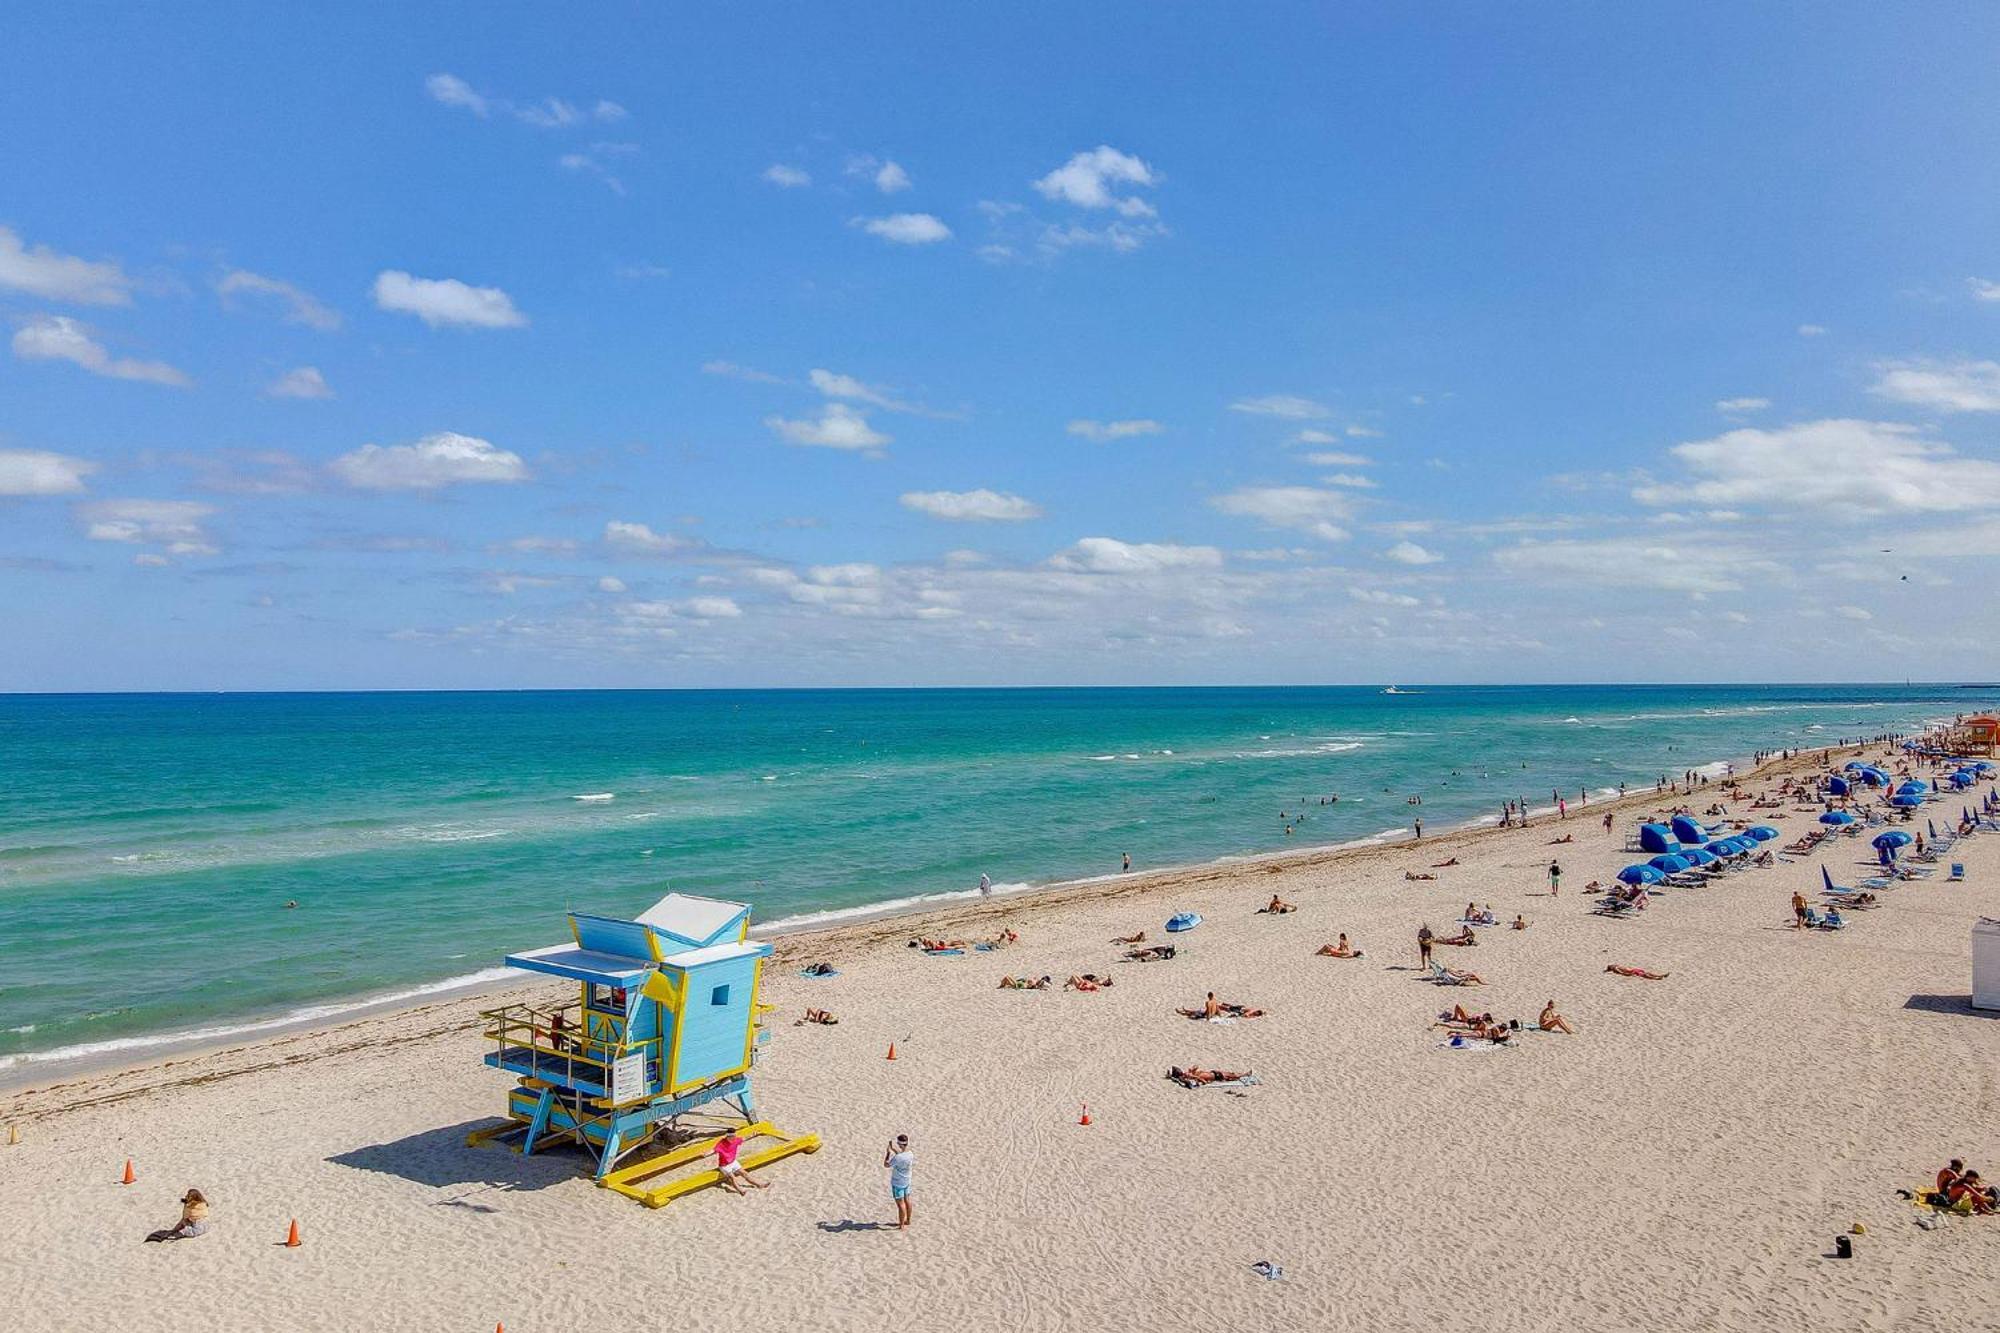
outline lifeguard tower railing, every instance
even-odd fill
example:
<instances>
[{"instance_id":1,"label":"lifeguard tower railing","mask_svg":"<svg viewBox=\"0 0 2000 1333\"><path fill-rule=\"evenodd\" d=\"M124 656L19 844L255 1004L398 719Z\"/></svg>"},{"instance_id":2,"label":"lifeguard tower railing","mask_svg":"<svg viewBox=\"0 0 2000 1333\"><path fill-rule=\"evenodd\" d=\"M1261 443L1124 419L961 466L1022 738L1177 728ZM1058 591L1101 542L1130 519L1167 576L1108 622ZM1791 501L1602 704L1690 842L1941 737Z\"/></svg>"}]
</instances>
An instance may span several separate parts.
<instances>
[{"instance_id":1,"label":"lifeguard tower railing","mask_svg":"<svg viewBox=\"0 0 2000 1333\"><path fill-rule=\"evenodd\" d=\"M609 1097L612 1086L612 1068L617 1060L643 1051L649 1072L657 1070L663 1044L658 1036L635 1041L611 1040L591 1035L589 1017L582 1004L540 1005L521 1003L481 1012L485 1038L496 1046L484 1059L489 1066L597 1097Z\"/></svg>"}]
</instances>

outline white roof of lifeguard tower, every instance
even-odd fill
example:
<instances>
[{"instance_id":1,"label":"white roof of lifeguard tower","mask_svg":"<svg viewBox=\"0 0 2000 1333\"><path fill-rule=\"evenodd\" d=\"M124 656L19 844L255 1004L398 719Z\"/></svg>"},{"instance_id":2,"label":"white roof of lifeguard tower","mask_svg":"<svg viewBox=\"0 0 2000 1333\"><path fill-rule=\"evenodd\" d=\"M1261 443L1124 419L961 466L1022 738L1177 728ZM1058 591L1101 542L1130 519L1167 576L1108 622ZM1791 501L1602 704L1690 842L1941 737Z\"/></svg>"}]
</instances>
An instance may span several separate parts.
<instances>
[{"instance_id":1,"label":"white roof of lifeguard tower","mask_svg":"<svg viewBox=\"0 0 2000 1333\"><path fill-rule=\"evenodd\" d=\"M748 905L675 892L671 892L636 917L636 921L691 948L699 949L714 944L733 941L741 932L739 928L750 911Z\"/></svg>"}]
</instances>

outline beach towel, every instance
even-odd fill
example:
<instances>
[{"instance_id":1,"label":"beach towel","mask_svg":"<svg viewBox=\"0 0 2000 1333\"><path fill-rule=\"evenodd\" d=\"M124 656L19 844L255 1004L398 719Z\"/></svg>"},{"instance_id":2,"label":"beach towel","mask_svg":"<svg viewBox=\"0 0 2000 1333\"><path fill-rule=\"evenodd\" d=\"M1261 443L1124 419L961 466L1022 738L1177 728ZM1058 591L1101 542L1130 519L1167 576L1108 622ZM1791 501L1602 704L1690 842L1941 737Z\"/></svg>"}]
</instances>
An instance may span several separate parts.
<instances>
[{"instance_id":1,"label":"beach towel","mask_svg":"<svg viewBox=\"0 0 2000 1333\"><path fill-rule=\"evenodd\" d=\"M825 971L817 972L803 968L798 973L801 977L810 978L832 977L839 975L838 969L830 969Z\"/></svg>"},{"instance_id":2,"label":"beach towel","mask_svg":"<svg viewBox=\"0 0 2000 1333\"><path fill-rule=\"evenodd\" d=\"M999 946L993 943L987 942L974 945L975 951L984 952L988 952L996 950Z\"/></svg>"},{"instance_id":3,"label":"beach towel","mask_svg":"<svg viewBox=\"0 0 2000 1333\"><path fill-rule=\"evenodd\" d=\"M1513 1045L1512 1041L1501 1043L1494 1042L1465 1033L1454 1033L1451 1038L1437 1042L1437 1046L1444 1049L1459 1050L1506 1050Z\"/></svg>"},{"instance_id":4,"label":"beach towel","mask_svg":"<svg viewBox=\"0 0 2000 1333\"><path fill-rule=\"evenodd\" d=\"M921 951L928 956L960 956L966 951L961 948L949 948L947 949L926 949Z\"/></svg>"},{"instance_id":5,"label":"beach towel","mask_svg":"<svg viewBox=\"0 0 2000 1333\"><path fill-rule=\"evenodd\" d=\"M1267 1260L1260 1260L1250 1265L1251 1271L1268 1280L1281 1280L1284 1276L1284 1270L1282 1266Z\"/></svg>"}]
</instances>

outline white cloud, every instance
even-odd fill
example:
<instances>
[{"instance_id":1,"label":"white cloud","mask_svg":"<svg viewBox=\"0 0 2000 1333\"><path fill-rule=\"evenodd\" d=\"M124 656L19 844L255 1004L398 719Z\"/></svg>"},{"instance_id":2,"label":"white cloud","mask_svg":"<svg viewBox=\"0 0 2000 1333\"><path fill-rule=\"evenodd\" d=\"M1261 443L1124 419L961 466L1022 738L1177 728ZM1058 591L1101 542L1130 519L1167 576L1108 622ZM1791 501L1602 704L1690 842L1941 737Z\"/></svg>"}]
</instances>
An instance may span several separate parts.
<instances>
[{"instance_id":1,"label":"white cloud","mask_svg":"<svg viewBox=\"0 0 2000 1333\"><path fill-rule=\"evenodd\" d=\"M713 359L703 363L700 369L703 374L767 384L786 384L783 377L725 360Z\"/></svg>"},{"instance_id":2,"label":"white cloud","mask_svg":"<svg viewBox=\"0 0 2000 1333\"><path fill-rule=\"evenodd\" d=\"M695 547L698 543L669 533L657 533L646 524L613 520L604 525L603 541L614 551L627 555L672 556Z\"/></svg>"},{"instance_id":3,"label":"white cloud","mask_svg":"<svg viewBox=\"0 0 2000 1333\"><path fill-rule=\"evenodd\" d=\"M953 521L996 521L1009 522L1030 520L1042 517L1043 511L1039 505L1019 496L983 488L964 492L940 491L908 492L901 495L900 502L904 507L938 518Z\"/></svg>"},{"instance_id":4,"label":"white cloud","mask_svg":"<svg viewBox=\"0 0 2000 1333\"><path fill-rule=\"evenodd\" d=\"M1055 568L1078 572L1110 574L1147 574L1165 571L1219 569L1224 563L1222 554L1216 547L1153 543L1129 543L1106 537L1088 537L1080 540L1067 550L1051 557L1050 564Z\"/></svg>"},{"instance_id":5,"label":"white cloud","mask_svg":"<svg viewBox=\"0 0 2000 1333\"><path fill-rule=\"evenodd\" d=\"M1816 337L1825 335L1828 331L1827 327L1817 324L1806 323L1797 326L1797 334L1802 337Z\"/></svg>"},{"instance_id":6,"label":"white cloud","mask_svg":"<svg viewBox=\"0 0 2000 1333\"><path fill-rule=\"evenodd\" d=\"M1834 608L1834 613L1843 618L1856 621L1868 621L1873 619L1872 613L1865 609L1854 605L1839 605Z\"/></svg>"},{"instance_id":7,"label":"white cloud","mask_svg":"<svg viewBox=\"0 0 2000 1333\"><path fill-rule=\"evenodd\" d=\"M1984 302L2000 302L2000 282L1973 277L1966 280L1975 299Z\"/></svg>"},{"instance_id":8,"label":"white cloud","mask_svg":"<svg viewBox=\"0 0 2000 1333\"><path fill-rule=\"evenodd\" d=\"M1066 428L1068 434L1095 441L1104 441L1162 433L1163 427L1160 422L1150 419L1127 419L1104 421L1077 419L1069 422Z\"/></svg>"},{"instance_id":9,"label":"white cloud","mask_svg":"<svg viewBox=\"0 0 2000 1333\"><path fill-rule=\"evenodd\" d=\"M808 379L812 387L826 397L864 402L890 411L903 412L918 412L923 410L916 406L893 398L885 390L867 384L852 376L833 372L820 368L814 368L809 373ZM780 382L774 377L770 377L770 382Z\"/></svg>"},{"instance_id":10,"label":"white cloud","mask_svg":"<svg viewBox=\"0 0 2000 1333\"><path fill-rule=\"evenodd\" d=\"M1358 601L1379 605L1405 607L1414 607L1422 605L1421 599L1405 594L1395 593L1380 589L1351 586L1347 589L1351 597Z\"/></svg>"},{"instance_id":11,"label":"white cloud","mask_svg":"<svg viewBox=\"0 0 2000 1333\"><path fill-rule=\"evenodd\" d=\"M1727 414L1741 414L1761 411L1771 406L1771 402L1768 398L1747 396L1718 400L1714 405L1717 411Z\"/></svg>"},{"instance_id":12,"label":"white cloud","mask_svg":"<svg viewBox=\"0 0 2000 1333\"><path fill-rule=\"evenodd\" d=\"M387 446L368 444L331 462L329 470L350 487L377 490L428 490L460 483L515 483L531 479L528 469L521 457L480 438L442 431L407 445Z\"/></svg>"},{"instance_id":13,"label":"white cloud","mask_svg":"<svg viewBox=\"0 0 2000 1333\"><path fill-rule=\"evenodd\" d=\"M2000 507L2000 463L1956 456L1950 446L1926 441L1907 425L1832 418L1769 430L1742 428L1711 439L1678 445L1669 451L1697 476L1691 484L1651 484L1634 490L1635 498L1649 505L1760 506L1772 509L1824 510L1852 515L1963 511Z\"/></svg>"},{"instance_id":14,"label":"white cloud","mask_svg":"<svg viewBox=\"0 0 2000 1333\"><path fill-rule=\"evenodd\" d=\"M1869 390L1880 397L1950 413L2000 411L2000 362L1963 360L1953 362L1911 361L1879 363L1879 379Z\"/></svg>"},{"instance_id":15,"label":"white cloud","mask_svg":"<svg viewBox=\"0 0 2000 1333\"><path fill-rule=\"evenodd\" d=\"M629 113L625 107L611 100L599 98L592 108L592 117L600 122L613 123L626 119Z\"/></svg>"},{"instance_id":16,"label":"white cloud","mask_svg":"<svg viewBox=\"0 0 2000 1333\"><path fill-rule=\"evenodd\" d=\"M623 196L627 193L624 183L606 165L590 154L571 151L558 157L558 165L566 170L595 177L616 195Z\"/></svg>"},{"instance_id":17,"label":"white cloud","mask_svg":"<svg viewBox=\"0 0 2000 1333\"><path fill-rule=\"evenodd\" d=\"M612 576L602 576L597 581L597 587L599 591L610 594L619 594L628 591L627 585L621 580Z\"/></svg>"},{"instance_id":18,"label":"white cloud","mask_svg":"<svg viewBox=\"0 0 2000 1333\"><path fill-rule=\"evenodd\" d=\"M1349 425L1344 428L1344 434L1351 438L1382 438L1384 431L1361 425Z\"/></svg>"},{"instance_id":19,"label":"white cloud","mask_svg":"<svg viewBox=\"0 0 2000 1333\"><path fill-rule=\"evenodd\" d=\"M437 73L428 77L425 83L426 91L433 100L445 106L466 110L479 117L486 117L489 112L489 101L458 76L447 73Z\"/></svg>"},{"instance_id":20,"label":"white cloud","mask_svg":"<svg viewBox=\"0 0 2000 1333\"><path fill-rule=\"evenodd\" d=\"M284 321L324 331L338 330L342 322L340 315L303 290L288 282L240 269L224 271L214 286L225 307L232 306L233 298L246 297L267 298L284 306Z\"/></svg>"},{"instance_id":21,"label":"white cloud","mask_svg":"<svg viewBox=\"0 0 2000 1333\"><path fill-rule=\"evenodd\" d=\"M1364 475L1349 473L1334 473L1321 477L1322 484L1357 489L1373 489L1378 487L1379 483L1373 479Z\"/></svg>"},{"instance_id":22,"label":"white cloud","mask_svg":"<svg viewBox=\"0 0 2000 1333\"><path fill-rule=\"evenodd\" d=\"M1434 564L1442 561L1443 557L1414 542L1403 540L1387 549L1384 554L1388 559L1408 565L1419 566Z\"/></svg>"},{"instance_id":23,"label":"white cloud","mask_svg":"<svg viewBox=\"0 0 2000 1333\"><path fill-rule=\"evenodd\" d=\"M42 299L89 305L129 305L132 282L115 261L89 261L61 254L42 244L28 249L13 230L0 226L0 287L19 291Z\"/></svg>"},{"instance_id":24,"label":"white cloud","mask_svg":"<svg viewBox=\"0 0 2000 1333\"><path fill-rule=\"evenodd\" d=\"M1352 516L1352 499L1337 492L1299 486L1275 486L1271 487L1246 487L1213 498L1210 503L1221 512L1234 516L1252 518L1270 527L1303 531L1324 541L1342 541L1349 535L1338 524Z\"/></svg>"},{"instance_id":25,"label":"white cloud","mask_svg":"<svg viewBox=\"0 0 2000 1333\"><path fill-rule=\"evenodd\" d=\"M1630 538L1598 540L1525 541L1494 553L1495 564L1540 590L1576 585L1652 590L1697 596L1741 590L1747 583L1764 584L1784 574L1782 568L1756 552L1703 541L1677 546Z\"/></svg>"},{"instance_id":26,"label":"white cloud","mask_svg":"<svg viewBox=\"0 0 2000 1333\"><path fill-rule=\"evenodd\" d=\"M536 128L566 128L582 122L585 115L573 105L559 98L551 96L537 102L511 106L510 109L517 119Z\"/></svg>"},{"instance_id":27,"label":"white cloud","mask_svg":"<svg viewBox=\"0 0 2000 1333\"><path fill-rule=\"evenodd\" d=\"M874 173L873 180L878 190L885 194L895 193L913 188L913 182L903 167L893 161L886 161Z\"/></svg>"},{"instance_id":28,"label":"white cloud","mask_svg":"<svg viewBox=\"0 0 2000 1333\"><path fill-rule=\"evenodd\" d=\"M312 400L334 398L334 393L319 370L312 366L303 366L288 371L281 375L264 390L268 396Z\"/></svg>"},{"instance_id":29,"label":"white cloud","mask_svg":"<svg viewBox=\"0 0 2000 1333\"><path fill-rule=\"evenodd\" d=\"M811 182L810 174L801 169L783 164L771 164L761 175L761 179L770 184L786 189L808 187Z\"/></svg>"},{"instance_id":30,"label":"white cloud","mask_svg":"<svg viewBox=\"0 0 2000 1333\"><path fill-rule=\"evenodd\" d=\"M936 217L927 213L899 213L885 216L856 218L852 223L869 234L897 244L918 245L940 242L950 238L952 233L949 227Z\"/></svg>"},{"instance_id":31,"label":"white cloud","mask_svg":"<svg viewBox=\"0 0 2000 1333\"><path fill-rule=\"evenodd\" d=\"M1334 467L1370 465L1373 460L1367 456L1341 451L1314 452L1303 455L1303 461L1313 466Z\"/></svg>"},{"instance_id":32,"label":"white cloud","mask_svg":"<svg viewBox=\"0 0 2000 1333\"><path fill-rule=\"evenodd\" d=\"M862 415L842 402L826 402L818 419L790 419L775 415L764 418L764 424L789 442L798 445L872 452L889 443L893 437L873 430Z\"/></svg>"},{"instance_id":33,"label":"white cloud","mask_svg":"<svg viewBox=\"0 0 2000 1333\"><path fill-rule=\"evenodd\" d=\"M693 598L682 608L686 614L702 619L732 619L741 617L744 613L738 603L729 597L710 596Z\"/></svg>"},{"instance_id":34,"label":"white cloud","mask_svg":"<svg viewBox=\"0 0 2000 1333\"><path fill-rule=\"evenodd\" d=\"M1229 405L1231 410L1248 414L1269 416L1292 420L1322 419L1331 415L1331 410L1322 404L1310 399L1294 395L1277 394L1241 399Z\"/></svg>"},{"instance_id":35,"label":"white cloud","mask_svg":"<svg viewBox=\"0 0 2000 1333\"><path fill-rule=\"evenodd\" d=\"M540 554L567 555L575 553L579 544L572 539L548 537L537 535L529 535L512 539L500 544L498 548L525 554Z\"/></svg>"},{"instance_id":36,"label":"white cloud","mask_svg":"<svg viewBox=\"0 0 2000 1333\"><path fill-rule=\"evenodd\" d=\"M85 489L85 478L97 470L98 465L87 460L48 451L0 449L0 496L45 496L77 493Z\"/></svg>"},{"instance_id":37,"label":"white cloud","mask_svg":"<svg viewBox=\"0 0 2000 1333\"><path fill-rule=\"evenodd\" d=\"M1076 153L1067 163L1031 183L1046 198L1090 209L1114 209L1130 217L1152 217L1152 207L1135 195L1119 195L1112 187L1121 185L1155 187L1160 178L1142 159L1102 145L1092 150Z\"/></svg>"},{"instance_id":38,"label":"white cloud","mask_svg":"<svg viewBox=\"0 0 2000 1333\"><path fill-rule=\"evenodd\" d=\"M399 270L380 272L373 287L374 301L382 310L416 315L430 327L505 328L522 327L529 322L503 290L492 287L474 287L455 279L424 279Z\"/></svg>"},{"instance_id":39,"label":"white cloud","mask_svg":"<svg viewBox=\"0 0 2000 1333\"><path fill-rule=\"evenodd\" d=\"M192 382L183 372L163 362L111 357L106 348L91 337L89 327L67 316L36 316L16 332L11 343L15 356L29 360L64 360L95 374L114 379L157 384L172 387L189 387Z\"/></svg>"},{"instance_id":40,"label":"white cloud","mask_svg":"<svg viewBox=\"0 0 2000 1333\"><path fill-rule=\"evenodd\" d=\"M76 513L85 525L85 535L89 540L162 546L169 555L214 555L218 550L202 526L202 520L215 511L210 505L189 501L125 499L87 502L76 506Z\"/></svg>"}]
</instances>

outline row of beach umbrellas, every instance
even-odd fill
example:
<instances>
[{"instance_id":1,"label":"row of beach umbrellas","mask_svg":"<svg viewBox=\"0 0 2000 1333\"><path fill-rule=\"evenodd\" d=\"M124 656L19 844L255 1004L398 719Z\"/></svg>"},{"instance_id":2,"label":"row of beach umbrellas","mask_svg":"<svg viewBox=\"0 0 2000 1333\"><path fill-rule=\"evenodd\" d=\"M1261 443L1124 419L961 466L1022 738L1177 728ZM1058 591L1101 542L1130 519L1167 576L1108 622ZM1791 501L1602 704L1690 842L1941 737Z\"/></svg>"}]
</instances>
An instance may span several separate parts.
<instances>
[{"instance_id":1,"label":"row of beach umbrellas","mask_svg":"<svg viewBox=\"0 0 2000 1333\"><path fill-rule=\"evenodd\" d=\"M1616 879L1629 885L1653 884L1663 881L1668 875L1714 864L1722 860L1750 854L1762 843L1779 837L1779 830L1769 825L1757 825L1734 835L1711 839L1698 846L1683 846L1676 839L1673 849L1654 855L1648 862L1629 865L1618 872ZM1663 825L1642 825L1642 847L1646 829L1661 830ZM1685 817L1676 816L1677 823Z\"/></svg>"}]
</instances>

